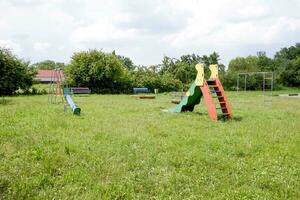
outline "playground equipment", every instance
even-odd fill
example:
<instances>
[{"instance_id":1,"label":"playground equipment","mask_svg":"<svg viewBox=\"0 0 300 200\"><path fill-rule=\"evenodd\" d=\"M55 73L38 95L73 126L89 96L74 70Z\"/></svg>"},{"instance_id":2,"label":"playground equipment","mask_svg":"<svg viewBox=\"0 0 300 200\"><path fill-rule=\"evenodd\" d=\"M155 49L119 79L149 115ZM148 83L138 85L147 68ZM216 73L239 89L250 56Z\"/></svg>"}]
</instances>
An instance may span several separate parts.
<instances>
[{"instance_id":1,"label":"playground equipment","mask_svg":"<svg viewBox=\"0 0 300 200\"><path fill-rule=\"evenodd\" d=\"M73 114L79 115L81 110L73 101L70 95L71 93L71 89L69 88L65 88L63 89L62 77L63 71L59 69L56 69L51 72L51 78L49 87L48 98L48 102L52 104L55 103L63 103L66 101L70 106L72 110Z\"/></svg>"},{"instance_id":2,"label":"playground equipment","mask_svg":"<svg viewBox=\"0 0 300 200\"><path fill-rule=\"evenodd\" d=\"M209 68L211 72L210 80L204 80L204 64L197 64L195 67L198 73L195 81L191 85L186 95L176 107L168 110L170 112L176 113L188 111L193 111L195 106L200 103L202 97L203 97L208 111L208 114L213 121L218 121L218 114L217 109L220 109L223 117L227 119L232 119L232 113L226 97L224 91L223 87L218 77L218 65L210 65ZM219 107L216 107L214 100L215 99L218 101ZM215 96L212 95L215 94Z\"/></svg>"},{"instance_id":3,"label":"playground equipment","mask_svg":"<svg viewBox=\"0 0 300 200\"><path fill-rule=\"evenodd\" d=\"M265 102L267 101L271 102L272 100L274 84L274 73L272 72L242 72L237 74L237 83L236 88L238 93L240 90L240 77L244 77L244 84L243 91L246 92L247 90L247 77L256 76L262 76L262 88L264 100ZM268 90L270 93L270 95L267 95ZM270 98L268 99L265 97L269 96Z\"/></svg>"},{"instance_id":4,"label":"playground equipment","mask_svg":"<svg viewBox=\"0 0 300 200\"><path fill-rule=\"evenodd\" d=\"M64 88L64 94L66 101L69 105L73 113L73 114L78 115L80 115L81 110L73 101L70 95L71 93L71 88Z\"/></svg>"},{"instance_id":5,"label":"playground equipment","mask_svg":"<svg viewBox=\"0 0 300 200\"><path fill-rule=\"evenodd\" d=\"M64 102L62 88L62 83L63 71L59 69L55 69L51 71L51 77L49 86L48 97L48 102L51 103L62 103Z\"/></svg>"}]
</instances>

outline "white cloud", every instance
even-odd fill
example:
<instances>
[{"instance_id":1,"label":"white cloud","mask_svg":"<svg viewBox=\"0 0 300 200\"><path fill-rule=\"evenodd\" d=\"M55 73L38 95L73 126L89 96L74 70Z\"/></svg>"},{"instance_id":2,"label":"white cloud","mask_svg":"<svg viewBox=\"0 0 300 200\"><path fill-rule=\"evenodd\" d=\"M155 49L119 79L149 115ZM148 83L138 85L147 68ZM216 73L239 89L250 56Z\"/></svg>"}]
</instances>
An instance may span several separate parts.
<instances>
[{"instance_id":1,"label":"white cloud","mask_svg":"<svg viewBox=\"0 0 300 200\"><path fill-rule=\"evenodd\" d=\"M187 26L182 28L181 30L172 34L165 35L164 40L180 52L203 52L203 48L207 50L203 53L209 53L214 50L220 53L223 60L226 64L232 57L253 54L260 50L266 50L269 55L274 53L274 45L278 50L284 46L294 44L297 40L296 33L300 34L300 27L298 26L299 14L285 17L281 17L281 15L292 12L293 8L287 9L276 3L271 4L266 1L253 1L245 3L243 0L200 1L188 0L183 2L178 0L173 5L173 9L181 10L188 10L189 16Z\"/></svg>"},{"instance_id":2,"label":"white cloud","mask_svg":"<svg viewBox=\"0 0 300 200\"><path fill-rule=\"evenodd\" d=\"M129 1L119 0L108 1L104 0L54 0L50 1L44 0L0 0L1 17L0 22L0 40L19 52L21 56L36 61L49 58L67 62L74 51L96 48L108 51L116 50L120 54L131 57L136 64L154 64L160 62L164 54L173 57L188 53L208 54L215 50L219 53L225 63L235 56L254 54L259 50L265 50L270 55L282 47L299 42L300 28L300 0L292 0L288 3L284 0L255 0L251 1L237 0L147 0L133 0Z\"/></svg>"},{"instance_id":3,"label":"white cloud","mask_svg":"<svg viewBox=\"0 0 300 200\"><path fill-rule=\"evenodd\" d=\"M17 43L11 40L0 40L0 46L11 50L17 53L21 52L22 50L21 46Z\"/></svg>"},{"instance_id":4,"label":"white cloud","mask_svg":"<svg viewBox=\"0 0 300 200\"><path fill-rule=\"evenodd\" d=\"M251 5L247 6L247 5L238 10L237 11L238 16L243 19L253 19L260 18L268 16L269 13L270 15L270 12L268 8L264 6L258 4L256 5Z\"/></svg>"},{"instance_id":5,"label":"white cloud","mask_svg":"<svg viewBox=\"0 0 300 200\"><path fill-rule=\"evenodd\" d=\"M51 46L52 45L47 42L36 42L35 44L34 42L33 49L36 50L43 51L49 49Z\"/></svg>"},{"instance_id":6,"label":"white cloud","mask_svg":"<svg viewBox=\"0 0 300 200\"><path fill-rule=\"evenodd\" d=\"M262 5L253 1L252 3L246 4L241 0L232 1L230 0L219 1L213 0L208 2L190 1L191 5L189 9L190 16L188 19L188 25L180 31L171 35L167 35L165 39L170 41L173 47L184 48L191 46L211 45L214 46L219 44L230 43L257 43L260 37L256 35L265 28L266 30L266 23L261 23L261 18L269 14L269 9ZM185 9L184 5L190 5L187 3L174 8L175 9ZM198 7L204 7L200 11ZM234 4L230 3L234 2Z\"/></svg>"},{"instance_id":7,"label":"white cloud","mask_svg":"<svg viewBox=\"0 0 300 200\"><path fill-rule=\"evenodd\" d=\"M115 24L125 21L127 19L120 16L116 16L115 20L111 20L106 18L101 18L95 23L85 26L83 26L79 27L72 32L71 36L71 40L74 42L94 42L113 41L115 40L120 41L127 40L131 38L131 36L135 35L136 34L134 29L124 29L118 28Z\"/></svg>"}]
</instances>

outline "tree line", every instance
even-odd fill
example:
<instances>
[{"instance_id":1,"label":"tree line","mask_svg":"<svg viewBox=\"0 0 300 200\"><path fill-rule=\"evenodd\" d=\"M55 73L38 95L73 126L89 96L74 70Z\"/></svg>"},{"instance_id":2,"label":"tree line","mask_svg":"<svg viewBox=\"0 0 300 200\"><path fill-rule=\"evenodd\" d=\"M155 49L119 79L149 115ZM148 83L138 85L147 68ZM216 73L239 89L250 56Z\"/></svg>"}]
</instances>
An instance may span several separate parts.
<instances>
[{"instance_id":1,"label":"tree line","mask_svg":"<svg viewBox=\"0 0 300 200\"><path fill-rule=\"evenodd\" d=\"M266 71L273 72L277 90L283 87L300 87L300 44L284 48L277 52L272 59L264 55L243 57L238 57L233 59L229 62L228 69L220 62L220 57L218 53L214 52L208 55L203 55L191 54L183 55L179 58L172 58L165 55L160 64L149 66L138 66L134 64L130 58L119 55L114 51L109 53L94 49L95 50L81 51L73 54L68 64L47 60L32 64L23 60L12 54L10 50L0 47L0 95L7 95L14 94L16 90L20 89L27 90L35 83L33 78L39 69L53 69L57 68L64 69L66 76L66 82L69 86L84 87L89 87L93 93L130 93L133 87L147 87L151 90L157 89L161 92L177 91L186 90L195 78L196 74L195 65L202 62L205 66L205 76L209 78L209 72L208 68L210 64L218 64L219 68L219 75L224 87L228 90L235 90L238 73L243 72ZM256 76L247 77L247 89L257 90L262 88L262 77Z\"/></svg>"},{"instance_id":2,"label":"tree line","mask_svg":"<svg viewBox=\"0 0 300 200\"><path fill-rule=\"evenodd\" d=\"M228 66L228 69L223 77L223 81L226 88L232 90L236 89L238 73L243 72L273 72L275 85L275 89L280 89L284 87L300 87L300 44L296 44L295 46L291 46L287 48L283 48L275 54L274 58L270 58L264 55L243 57L238 57L231 60ZM263 76L248 76L247 79L247 89L254 90L261 89L263 80Z\"/></svg>"}]
</instances>

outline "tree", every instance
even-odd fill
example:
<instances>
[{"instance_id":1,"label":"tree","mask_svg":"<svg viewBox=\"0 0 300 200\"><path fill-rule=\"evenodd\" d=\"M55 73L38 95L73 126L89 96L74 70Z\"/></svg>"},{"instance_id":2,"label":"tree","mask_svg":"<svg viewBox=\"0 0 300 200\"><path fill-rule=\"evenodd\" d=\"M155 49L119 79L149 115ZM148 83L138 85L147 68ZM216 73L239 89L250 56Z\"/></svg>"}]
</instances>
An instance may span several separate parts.
<instances>
[{"instance_id":1,"label":"tree","mask_svg":"<svg viewBox=\"0 0 300 200\"><path fill-rule=\"evenodd\" d=\"M294 59L288 62L286 66L286 70L282 73L281 72L281 77L280 77L283 84L287 86L298 87L300 86L300 56L299 56Z\"/></svg>"},{"instance_id":2,"label":"tree","mask_svg":"<svg viewBox=\"0 0 300 200\"><path fill-rule=\"evenodd\" d=\"M258 69L261 71L268 71L273 72L277 70L277 66L275 64L274 60L270 58L269 58L266 56L258 56Z\"/></svg>"},{"instance_id":3,"label":"tree","mask_svg":"<svg viewBox=\"0 0 300 200\"><path fill-rule=\"evenodd\" d=\"M266 56L258 56L238 57L230 61L229 66L224 79L224 84L227 89L235 89L237 74L240 72L246 72L265 71L274 73L275 88L280 88L280 85L298 87L300 86L300 51L300 44L295 44L297 45L291 47L283 48L275 54L274 58L269 58ZM262 81L263 81L261 76L247 77L247 89L260 89Z\"/></svg>"},{"instance_id":4,"label":"tree","mask_svg":"<svg viewBox=\"0 0 300 200\"><path fill-rule=\"evenodd\" d=\"M288 48L284 48L275 54L274 61L275 64L277 68L277 74L279 74L279 80L283 85L288 86L300 86L300 76L299 78L300 70L299 66L300 48L300 44L296 44L295 46L292 46Z\"/></svg>"},{"instance_id":5,"label":"tree","mask_svg":"<svg viewBox=\"0 0 300 200\"><path fill-rule=\"evenodd\" d=\"M207 67L212 64L219 64L220 57L218 53L214 52L208 56L206 55L202 55L204 56L200 57L200 61L205 64L206 68Z\"/></svg>"},{"instance_id":6,"label":"tree","mask_svg":"<svg viewBox=\"0 0 300 200\"><path fill-rule=\"evenodd\" d=\"M175 59L173 58L169 58L171 57L164 56L162 61L161 68L159 72L161 75L164 74L172 74L175 68Z\"/></svg>"},{"instance_id":7,"label":"tree","mask_svg":"<svg viewBox=\"0 0 300 200\"><path fill-rule=\"evenodd\" d=\"M292 60L297 58L300 54L300 44L296 44L295 46L292 46L288 48L283 48L278 52L275 54L274 59L283 61L286 60Z\"/></svg>"},{"instance_id":8,"label":"tree","mask_svg":"<svg viewBox=\"0 0 300 200\"><path fill-rule=\"evenodd\" d=\"M133 63L131 59L130 58L118 55L117 56L118 58L129 71L131 71L135 69L136 67Z\"/></svg>"},{"instance_id":9,"label":"tree","mask_svg":"<svg viewBox=\"0 0 300 200\"><path fill-rule=\"evenodd\" d=\"M239 72L250 72L259 71L258 62L258 58L255 56L249 56L247 57L238 57L234 59L232 59L229 63L228 69L228 73L235 73L237 74Z\"/></svg>"},{"instance_id":10,"label":"tree","mask_svg":"<svg viewBox=\"0 0 300 200\"><path fill-rule=\"evenodd\" d=\"M70 85L77 86L83 86L91 88L92 92L101 93L118 93L125 89L129 88L130 81L128 77L128 73L126 68L124 65L116 55L112 53L105 53L101 51L95 50L90 50L88 51L83 51L73 54L70 64L66 67L67 80Z\"/></svg>"},{"instance_id":11,"label":"tree","mask_svg":"<svg viewBox=\"0 0 300 200\"><path fill-rule=\"evenodd\" d=\"M29 69L29 63L17 58L16 56L12 54L10 50L6 49L0 47L0 95L9 95L14 94L16 90L20 88L23 89L27 89L32 85L33 81L33 76L35 75L35 71Z\"/></svg>"},{"instance_id":12,"label":"tree","mask_svg":"<svg viewBox=\"0 0 300 200\"><path fill-rule=\"evenodd\" d=\"M161 66L160 74L167 74L172 76L176 79L181 81L185 88L189 87L190 83L194 81L197 74L197 72L195 68L195 65L199 63L203 63L205 66L205 75L207 79L210 75L210 72L208 68L210 64L218 64L219 66L220 75L223 77L225 72L225 67L224 65L219 63L220 57L219 59L219 55L215 52L213 52L213 53L207 56L207 55L200 56L195 54L189 54L181 56L180 59L171 58L166 56L163 59Z\"/></svg>"},{"instance_id":13,"label":"tree","mask_svg":"<svg viewBox=\"0 0 300 200\"><path fill-rule=\"evenodd\" d=\"M162 74L157 73L156 68L158 66L153 66L149 68L148 68L144 66L140 66L134 71L133 71L131 75L133 80L133 86L136 87L146 87L153 91L155 89L159 89L160 92L165 92L176 91L181 88L182 84L181 82L169 74L165 74L161 75Z\"/></svg>"},{"instance_id":14,"label":"tree","mask_svg":"<svg viewBox=\"0 0 300 200\"><path fill-rule=\"evenodd\" d=\"M199 63L200 61L200 56L193 54L187 54L189 55L184 55L180 57L180 59L171 58L166 56L163 59L161 67L160 74L165 75L167 74L173 76L173 78L179 80L184 84L189 84L194 80L196 76L197 71L196 73L195 65Z\"/></svg>"},{"instance_id":15,"label":"tree","mask_svg":"<svg viewBox=\"0 0 300 200\"><path fill-rule=\"evenodd\" d=\"M228 89L236 89L236 84L238 73L243 72L251 72L260 71L259 65L259 61L258 57L254 56L250 56L246 57L238 57L230 61L226 75L223 80L224 80L223 85ZM247 89L255 89L259 86L259 82L261 82L260 77L252 76L248 77L247 78Z\"/></svg>"},{"instance_id":16,"label":"tree","mask_svg":"<svg viewBox=\"0 0 300 200\"><path fill-rule=\"evenodd\" d=\"M43 60L45 61L38 62L32 65L31 67L42 70L47 70L56 69L58 68L63 69L65 68L65 64L63 63L57 62L50 60Z\"/></svg>"}]
</instances>

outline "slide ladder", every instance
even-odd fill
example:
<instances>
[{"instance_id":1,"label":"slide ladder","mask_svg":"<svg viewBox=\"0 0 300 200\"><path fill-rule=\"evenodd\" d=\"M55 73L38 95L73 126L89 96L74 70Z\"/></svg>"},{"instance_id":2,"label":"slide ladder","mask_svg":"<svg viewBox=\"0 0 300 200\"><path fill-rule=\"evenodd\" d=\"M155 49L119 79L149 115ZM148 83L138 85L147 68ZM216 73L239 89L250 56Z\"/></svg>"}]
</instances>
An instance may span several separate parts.
<instances>
[{"instance_id":1,"label":"slide ladder","mask_svg":"<svg viewBox=\"0 0 300 200\"><path fill-rule=\"evenodd\" d=\"M192 111L194 110L194 106L200 103L201 97L203 97L208 113L209 117L214 121L218 121L218 114L217 110L221 111L220 115L226 119L232 119L232 113L226 96L222 85L218 77L218 65L210 65L211 74L210 79L206 81L204 78L204 65L200 64L196 65L198 73L195 82L191 86L185 97L182 100L179 105L172 109L167 110L170 112L179 112Z\"/></svg>"},{"instance_id":2,"label":"slide ladder","mask_svg":"<svg viewBox=\"0 0 300 200\"><path fill-rule=\"evenodd\" d=\"M208 114L210 118L214 121L216 121L218 120L218 116L215 104L214 103L213 97L211 91L210 92L210 87L206 81L204 80L203 86L200 87L201 91L203 95L204 101L207 108Z\"/></svg>"},{"instance_id":3,"label":"slide ladder","mask_svg":"<svg viewBox=\"0 0 300 200\"><path fill-rule=\"evenodd\" d=\"M232 113L226 96L222 85L219 79L211 79L207 81L206 81L211 93L216 95L212 97L218 101L216 103L220 106L215 108L221 110L221 113L224 118L231 119L232 117ZM214 118L210 115L212 119Z\"/></svg>"}]
</instances>

